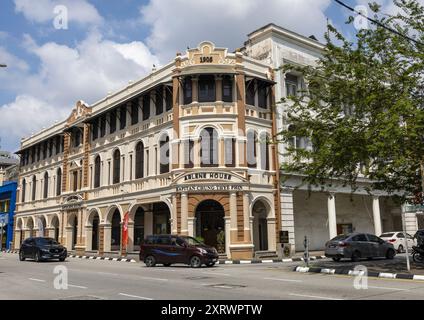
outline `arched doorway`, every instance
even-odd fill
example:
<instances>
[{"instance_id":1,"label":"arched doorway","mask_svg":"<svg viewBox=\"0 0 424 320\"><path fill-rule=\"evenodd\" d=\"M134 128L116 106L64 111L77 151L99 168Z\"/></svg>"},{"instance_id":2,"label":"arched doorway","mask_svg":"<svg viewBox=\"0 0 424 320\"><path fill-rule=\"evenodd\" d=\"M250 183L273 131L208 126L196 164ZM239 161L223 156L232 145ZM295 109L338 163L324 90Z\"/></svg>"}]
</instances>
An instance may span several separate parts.
<instances>
[{"instance_id":1,"label":"arched doorway","mask_svg":"<svg viewBox=\"0 0 424 320\"><path fill-rule=\"evenodd\" d=\"M86 225L86 242L87 250L90 250L95 251L99 250L99 227L100 219L97 210L92 210L89 214Z\"/></svg>"},{"instance_id":2,"label":"arched doorway","mask_svg":"<svg viewBox=\"0 0 424 320\"><path fill-rule=\"evenodd\" d=\"M268 219L267 221L269 211L267 205L262 201L260 200L255 202L252 210L253 222L253 242L255 251L265 251L269 250L268 235Z\"/></svg>"},{"instance_id":3,"label":"arched doorway","mask_svg":"<svg viewBox=\"0 0 424 320\"><path fill-rule=\"evenodd\" d=\"M121 238L121 217L120 213L118 209L115 209L115 210L112 216L111 225L111 250L114 251L118 251L120 250Z\"/></svg>"},{"instance_id":4,"label":"arched doorway","mask_svg":"<svg viewBox=\"0 0 424 320\"><path fill-rule=\"evenodd\" d=\"M140 246L144 238L144 226L145 214L144 209L140 207L136 210L134 218L134 239L133 237L134 245L134 250L140 251Z\"/></svg>"},{"instance_id":5,"label":"arched doorway","mask_svg":"<svg viewBox=\"0 0 424 320\"><path fill-rule=\"evenodd\" d=\"M170 211L168 206L163 202L159 202L161 203L154 203L153 206L152 210L153 214L153 234L170 234L171 232L170 219Z\"/></svg>"},{"instance_id":6,"label":"arched doorway","mask_svg":"<svg viewBox=\"0 0 424 320\"><path fill-rule=\"evenodd\" d=\"M52 219L51 226L54 230L54 238L58 243L59 241L59 220L57 216L55 215Z\"/></svg>"},{"instance_id":7,"label":"arched doorway","mask_svg":"<svg viewBox=\"0 0 424 320\"><path fill-rule=\"evenodd\" d=\"M218 251L218 253L225 253L225 212L223 206L219 202L212 200L206 200L199 204L196 210L196 235L202 238L205 244L215 247Z\"/></svg>"}]
</instances>

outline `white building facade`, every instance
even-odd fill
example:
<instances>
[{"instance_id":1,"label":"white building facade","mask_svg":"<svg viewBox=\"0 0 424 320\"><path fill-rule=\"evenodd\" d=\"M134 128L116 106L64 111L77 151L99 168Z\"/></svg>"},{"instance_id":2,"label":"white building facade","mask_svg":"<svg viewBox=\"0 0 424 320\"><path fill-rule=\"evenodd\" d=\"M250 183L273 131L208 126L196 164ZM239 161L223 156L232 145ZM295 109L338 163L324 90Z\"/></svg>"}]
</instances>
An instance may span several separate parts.
<instances>
[{"instance_id":1,"label":"white building facade","mask_svg":"<svg viewBox=\"0 0 424 320\"><path fill-rule=\"evenodd\" d=\"M382 232L403 230L400 206L394 204L390 198L383 194L369 195L362 187L352 195L351 189L340 186L323 192L319 189L312 189L310 193L305 186L299 187L302 183L302 176L281 172L281 177L285 179L281 189L281 212L282 230L288 231L291 249L297 251L304 250L304 237L307 236L310 242L310 250L322 250L328 240L339 234L349 232L363 232L375 234L379 236ZM248 37L244 50L245 54L267 63L275 69L287 64L301 66L314 66L322 53L324 45L316 41L314 37L305 37L275 25L270 24L251 33ZM290 73L286 74L282 71L275 71L275 96L276 102L306 87L301 74ZM277 133L290 126L285 114L289 102L276 105ZM411 213L406 215L405 223L407 232L413 235L419 226L417 216ZM278 145L279 163L290 161L286 155L286 146L282 143ZM290 142L297 147L310 147L306 138L298 137ZM364 178L360 186L366 186L367 182Z\"/></svg>"}]
</instances>

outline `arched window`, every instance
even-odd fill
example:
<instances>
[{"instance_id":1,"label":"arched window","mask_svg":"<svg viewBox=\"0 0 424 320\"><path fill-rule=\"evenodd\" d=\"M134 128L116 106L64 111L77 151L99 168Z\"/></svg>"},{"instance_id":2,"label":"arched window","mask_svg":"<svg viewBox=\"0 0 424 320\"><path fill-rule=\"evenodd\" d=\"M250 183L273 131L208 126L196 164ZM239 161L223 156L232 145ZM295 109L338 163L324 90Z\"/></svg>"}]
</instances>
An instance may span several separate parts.
<instances>
[{"instance_id":1,"label":"arched window","mask_svg":"<svg viewBox=\"0 0 424 320\"><path fill-rule=\"evenodd\" d=\"M216 130L212 128L206 128L201 131L200 136L201 148L200 152L201 162L202 167L218 167L218 135Z\"/></svg>"},{"instance_id":2,"label":"arched window","mask_svg":"<svg viewBox=\"0 0 424 320\"><path fill-rule=\"evenodd\" d=\"M136 160L135 158L136 164L135 162L136 167L135 170L136 170L135 175L136 175L136 179L139 179L144 177L144 146L143 142L139 142L136 146Z\"/></svg>"},{"instance_id":3,"label":"arched window","mask_svg":"<svg viewBox=\"0 0 424 320\"><path fill-rule=\"evenodd\" d=\"M44 182L43 197L45 200L48 196L48 189L49 181L49 177L47 172L45 172L44 177Z\"/></svg>"},{"instance_id":4,"label":"arched window","mask_svg":"<svg viewBox=\"0 0 424 320\"><path fill-rule=\"evenodd\" d=\"M35 201L36 193L36 177L34 174L32 181L32 201Z\"/></svg>"},{"instance_id":5,"label":"arched window","mask_svg":"<svg viewBox=\"0 0 424 320\"><path fill-rule=\"evenodd\" d=\"M98 156L95 158L94 175L94 188L99 188L100 186L100 173L101 175L100 169L101 161L100 156Z\"/></svg>"},{"instance_id":6,"label":"arched window","mask_svg":"<svg viewBox=\"0 0 424 320\"><path fill-rule=\"evenodd\" d=\"M251 130L247 132L247 159L248 167L251 168L256 168L257 166L257 149L256 145L257 139L257 135L255 131Z\"/></svg>"},{"instance_id":7,"label":"arched window","mask_svg":"<svg viewBox=\"0 0 424 320\"><path fill-rule=\"evenodd\" d=\"M120 161L120 151L118 150L116 150L113 155L113 184L115 184L120 183L120 166L121 168Z\"/></svg>"},{"instance_id":8,"label":"arched window","mask_svg":"<svg viewBox=\"0 0 424 320\"><path fill-rule=\"evenodd\" d=\"M22 184L21 202L23 203L25 202L26 190L26 179L23 179Z\"/></svg>"},{"instance_id":9,"label":"arched window","mask_svg":"<svg viewBox=\"0 0 424 320\"><path fill-rule=\"evenodd\" d=\"M168 173L170 171L169 168L170 163L169 158L169 136L166 136L166 138L161 137L160 146L160 170L160 174Z\"/></svg>"},{"instance_id":10,"label":"arched window","mask_svg":"<svg viewBox=\"0 0 424 320\"><path fill-rule=\"evenodd\" d=\"M56 189L56 196L57 196L61 195L62 187L62 172L61 168L58 168L57 172Z\"/></svg>"}]
</instances>

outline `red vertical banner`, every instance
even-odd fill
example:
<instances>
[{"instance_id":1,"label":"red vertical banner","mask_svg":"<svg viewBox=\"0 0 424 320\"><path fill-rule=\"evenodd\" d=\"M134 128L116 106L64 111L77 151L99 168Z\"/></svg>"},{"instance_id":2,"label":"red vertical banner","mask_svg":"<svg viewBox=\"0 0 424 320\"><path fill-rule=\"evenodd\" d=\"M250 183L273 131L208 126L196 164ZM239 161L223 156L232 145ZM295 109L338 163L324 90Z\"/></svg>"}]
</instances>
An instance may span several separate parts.
<instances>
[{"instance_id":1,"label":"red vertical banner","mask_svg":"<svg viewBox=\"0 0 424 320\"><path fill-rule=\"evenodd\" d=\"M129 216L129 212L126 212L124 216L123 225L122 242L122 247L126 250L128 242L128 228Z\"/></svg>"}]
</instances>

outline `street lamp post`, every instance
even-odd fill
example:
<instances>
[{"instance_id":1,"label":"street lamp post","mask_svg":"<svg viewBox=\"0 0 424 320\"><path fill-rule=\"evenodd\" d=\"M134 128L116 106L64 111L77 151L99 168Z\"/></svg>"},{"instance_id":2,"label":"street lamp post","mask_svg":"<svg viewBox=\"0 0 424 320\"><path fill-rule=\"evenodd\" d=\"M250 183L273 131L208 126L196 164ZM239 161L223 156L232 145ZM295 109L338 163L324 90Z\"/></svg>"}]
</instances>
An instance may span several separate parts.
<instances>
[{"instance_id":1,"label":"street lamp post","mask_svg":"<svg viewBox=\"0 0 424 320\"><path fill-rule=\"evenodd\" d=\"M406 205L404 204L403 203L401 207L402 213L401 211L402 218L402 222L404 237L404 242L406 253L406 259L407 267L407 271L410 272L410 263L409 258L408 245L406 229Z\"/></svg>"}]
</instances>

